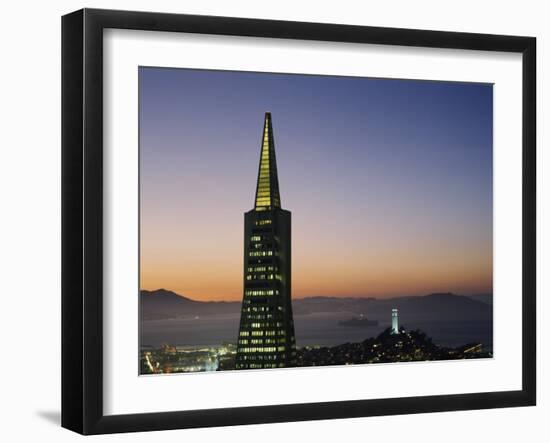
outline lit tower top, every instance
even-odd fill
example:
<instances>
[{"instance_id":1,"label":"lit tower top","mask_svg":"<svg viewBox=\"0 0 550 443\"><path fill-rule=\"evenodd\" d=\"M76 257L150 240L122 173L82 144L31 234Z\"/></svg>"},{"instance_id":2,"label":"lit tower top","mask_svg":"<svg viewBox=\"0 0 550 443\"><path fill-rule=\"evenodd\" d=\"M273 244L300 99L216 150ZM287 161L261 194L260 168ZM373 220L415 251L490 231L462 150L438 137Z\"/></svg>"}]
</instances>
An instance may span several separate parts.
<instances>
[{"instance_id":1,"label":"lit tower top","mask_svg":"<svg viewBox=\"0 0 550 443\"><path fill-rule=\"evenodd\" d=\"M398 315L398 310L397 308L393 308L392 311L392 317L391 330L391 334L399 334Z\"/></svg>"},{"instance_id":2,"label":"lit tower top","mask_svg":"<svg viewBox=\"0 0 550 443\"><path fill-rule=\"evenodd\" d=\"M270 113L266 111L265 115L262 139L262 144L257 183L255 202L255 211L267 210L281 207L278 178L273 131L271 117Z\"/></svg>"}]
</instances>

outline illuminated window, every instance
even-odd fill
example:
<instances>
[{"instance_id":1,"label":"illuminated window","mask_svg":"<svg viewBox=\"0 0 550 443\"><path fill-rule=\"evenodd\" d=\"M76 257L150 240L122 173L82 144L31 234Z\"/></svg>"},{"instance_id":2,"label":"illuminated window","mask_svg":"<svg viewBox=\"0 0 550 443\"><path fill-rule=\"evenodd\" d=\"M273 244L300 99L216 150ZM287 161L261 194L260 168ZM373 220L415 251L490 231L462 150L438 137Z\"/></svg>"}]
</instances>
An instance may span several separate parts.
<instances>
[{"instance_id":1,"label":"illuminated window","mask_svg":"<svg viewBox=\"0 0 550 443\"><path fill-rule=\"evenodd\" d=\"M274 295L274 293L277 293L278 295L278 289L277 291L271 290L255 290L247 289L249 290L245 290L245 295L254 296L259 296Z\"/></svg>"}]
</instances>

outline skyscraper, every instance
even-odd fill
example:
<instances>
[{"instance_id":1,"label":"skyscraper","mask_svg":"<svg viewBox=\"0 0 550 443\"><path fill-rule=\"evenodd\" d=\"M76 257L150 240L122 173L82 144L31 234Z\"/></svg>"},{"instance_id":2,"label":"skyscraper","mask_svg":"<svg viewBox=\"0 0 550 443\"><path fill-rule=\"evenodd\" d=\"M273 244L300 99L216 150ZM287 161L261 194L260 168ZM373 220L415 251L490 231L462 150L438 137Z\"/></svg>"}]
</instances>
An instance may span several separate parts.
<instances>
[{"instance_id":1,"label":"skyscraper","mask_svg":"<svg viewBox=\"0 0 550 443\"><path fill-rule=\"evenodd\" d=\"M265 114L254 208L244 214L244 290L236 358L236 369L282 368L295 365L296 350L291 298L291 212L281 208L271 113Z\"/></svg>"}]
</instances>

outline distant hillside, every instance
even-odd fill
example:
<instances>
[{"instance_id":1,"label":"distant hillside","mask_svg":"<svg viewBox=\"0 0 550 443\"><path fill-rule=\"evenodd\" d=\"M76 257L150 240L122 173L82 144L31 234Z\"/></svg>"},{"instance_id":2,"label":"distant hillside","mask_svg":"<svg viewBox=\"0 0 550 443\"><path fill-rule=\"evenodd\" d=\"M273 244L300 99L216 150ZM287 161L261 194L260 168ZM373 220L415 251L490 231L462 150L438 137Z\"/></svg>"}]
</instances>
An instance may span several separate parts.
<instances>
[{"instance_id":1,"label":"distant hillside","mask_svg":"<svg viewBox=\"0 0 550 443\"><path fill-rule=\"evenodd\" d=\"M398 308L403 321L422 321L426 320L455 321L475 321L488 319L492 318L492 305L486 302L488 295L470 297L448 293L436 293L423 296L407 296L388 299L365 298L311 297L293 300L293 307L294 315L302 315L341 312L346 315L356 315L363 314L369 318L381 321L389 321L389 314L392 308ZM204 302L193 300L164 289L152 291L141 291L140 298L140 312L142 320L154 320L216 315L239 314L242 302Z\"/></svg>"},{"instance_id":2,"label":"distant hillside","mask_svg":"<svg viewBox=\"0 0 550 443\"><path fill-rule=\"evenodd\" d=\"M152 320L174 318L182 318L200 315L217 315L231 313L239 313L241 302L204 302L193 300L175 293L175 292L163 289L159 289L152 291L142 290L140 294L140 317L144 320Z\"/></svg>"},{"instance_id":3,"label":"distant hillside","mask_svg":"<svg viewBox=\"0 0 550 443\"><path fill-rule=\"evenodd\" d=\"M476 301L482 302L491 306L493 305L493 294L477 294L473 295L469 295L468 297Z\"/></svg>"}]
</instances>

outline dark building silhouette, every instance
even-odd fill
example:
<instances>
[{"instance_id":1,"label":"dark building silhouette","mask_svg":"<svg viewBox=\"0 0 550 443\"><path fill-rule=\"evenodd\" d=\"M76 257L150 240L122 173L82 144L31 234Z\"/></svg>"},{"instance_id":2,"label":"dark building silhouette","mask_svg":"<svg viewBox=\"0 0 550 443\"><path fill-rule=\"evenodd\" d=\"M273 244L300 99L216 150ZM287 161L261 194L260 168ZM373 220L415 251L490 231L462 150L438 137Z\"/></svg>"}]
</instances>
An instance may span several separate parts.
<instances>
[{"instance_id":1,"label":"dark building silhouette","mask_svg":"<svg viewBox=\"0 0 550 443\"><path fill-rule=\"evenodd\" d=\"M291 298L291 212L281 208L273 132L270 113L265 113L260 160L254 208L244 214L244 290L235 367L241 369L278 368L296 365L296 350Z\"/></svg>"}]
</instances>

